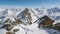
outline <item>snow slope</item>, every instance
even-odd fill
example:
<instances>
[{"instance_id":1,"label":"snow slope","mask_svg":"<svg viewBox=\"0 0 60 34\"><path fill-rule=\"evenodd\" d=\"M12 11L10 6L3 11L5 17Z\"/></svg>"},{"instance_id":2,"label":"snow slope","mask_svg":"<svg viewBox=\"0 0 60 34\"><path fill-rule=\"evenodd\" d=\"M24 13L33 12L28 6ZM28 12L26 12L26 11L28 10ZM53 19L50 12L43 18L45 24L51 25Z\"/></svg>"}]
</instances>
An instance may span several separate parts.
<instances>
[{"instance_id":1,"label":"snow slope","mask_svg":"<svg viewBox=\"0 0 60 34\"><path fill-rule=\"evenodd\" d=\"M25 25L27 26L21 25L23 26L19 27L20 30L17 32L15 33L17 34L50 34L48 32L42 29L39 30L37 27L37 24L35 23L31 25ZM17 25L16 28L19 28L18 27ZM45 33L43 33L43 32L44 32Z\"/></svg>"}]
</instances>

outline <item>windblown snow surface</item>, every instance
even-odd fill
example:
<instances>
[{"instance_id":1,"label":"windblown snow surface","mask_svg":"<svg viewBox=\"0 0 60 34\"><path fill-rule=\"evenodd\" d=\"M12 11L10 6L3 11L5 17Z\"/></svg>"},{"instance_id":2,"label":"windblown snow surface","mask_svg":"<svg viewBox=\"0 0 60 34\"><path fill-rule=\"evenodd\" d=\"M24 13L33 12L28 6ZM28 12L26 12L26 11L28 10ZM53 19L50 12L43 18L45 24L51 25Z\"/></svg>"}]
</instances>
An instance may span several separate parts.
<instances>
[{"instance_id":1,"label":"windblown snow surface","mask_svg":"<svg viewBox=\"0 0 60 34\"><path fill-rule=\"evenodd\" d=\"M15 29L19 29L19 31L15 32L15 34L60 34L60 32L52 29L42 28L39 29L37 26L38 26L38 23L33 23L30 25L25 25L21 24L21 26L18 25L13 28L12 30ZM60 15L59 11L60 13L60 11L57 10L57 8L45 9L47 8L38 8L38 10L34 9L31 10L30 8L29 10L31 14L32 19L33 18L32 22L34 22L39 18L45 15L49 16L51 19L55 20L54 25L56 21L57 22L60 22L60 19L56 17L59 17ZM25 9L15 8L0 8L0 24L1 22L0 26L1 28L3 24L6 19L9 18L12 20L15 20L12 18L17 18L18 14L19 14ZM4 29L0 29L0 34L6 34L7 31ZM54 13L54 11L55 11L55 12ZM35 15L34 16L34 14L35 14ZM56 32L57 33L55 33L55 32Z\"/></svg>"}]
</instances>

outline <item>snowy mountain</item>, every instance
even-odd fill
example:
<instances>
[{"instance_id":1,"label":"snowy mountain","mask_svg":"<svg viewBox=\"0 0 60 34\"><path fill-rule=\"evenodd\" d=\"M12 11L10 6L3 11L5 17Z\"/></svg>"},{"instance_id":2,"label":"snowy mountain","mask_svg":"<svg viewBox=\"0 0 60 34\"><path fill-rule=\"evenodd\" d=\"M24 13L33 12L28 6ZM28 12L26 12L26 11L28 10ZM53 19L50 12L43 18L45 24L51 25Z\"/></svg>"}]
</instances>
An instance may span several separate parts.
<instances>
[{"instance_id":1,"label":"snowy mountain","mask_svg":"<svg viewBox=\"0 0 60 34\"><path fill-rule=\"evenodd\" d=\"M23 9L17 8L0 8L0 30L2 31L0 32L2 34L4 34L7 32L4 28L2 30L1 28L4 24L4 22L8 19L10 20L6 23L10 23L11 25L13 21L16 21L15 18L19 20L20 20L26 24L27 24L27 25L20 24L20 25L21 26L17 25L12 28L12 30L15 29L19 29L19 31L15 33L18 34L38 34L36 33L40 34L54 34L52 33L57 32L57 34L60 34L58 31L50 29L44 29L44 28L39 30L38 27L37 29L38 24L33 22L37 21L36 20L44 16L45 15L46 15L53 20L55 20L54 24L55 23L59 23L60 21L60 9L56 7L54 8L39 8L31 9L27 8ZM31 25L28 25L29 24L32 23ZM5 32L3 33L2 33L1 32ZM10 22L11 20L11 23ZM10 28L10 27L9 26L9 28ZM12 32L12 31L11 30L11 32ZM44 32L45 33L43 33L43 32Z\"/></svg>"}]
</instances>

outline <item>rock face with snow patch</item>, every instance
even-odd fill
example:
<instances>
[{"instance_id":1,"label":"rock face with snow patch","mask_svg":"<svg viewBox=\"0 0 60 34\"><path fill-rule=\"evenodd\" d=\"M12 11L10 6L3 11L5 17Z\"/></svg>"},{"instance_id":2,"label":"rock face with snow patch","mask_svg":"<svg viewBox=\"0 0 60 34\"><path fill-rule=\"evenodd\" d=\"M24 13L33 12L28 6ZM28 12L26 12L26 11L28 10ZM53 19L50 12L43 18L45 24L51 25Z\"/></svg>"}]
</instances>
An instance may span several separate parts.
<instances>
[{"instance_id":1,"label":"rock face with snow patch","mask_svg":"<svg viewBox=\"0 0 60 34\"><path fill-rule=\"evenodd\" d=\"M26 9L22 11L24 12L22 12L17 16L18 18L19 19L23 22L27 24L27 23L31 23L32 17L31 19L31 14L29 13L29 9L28 8L24 8Z\"/></svg>"},{"instance_id":2,"label":"rock face with snow patch","mask_svg":"<svg viewBox=\"0 0 60 34\"><path fill-rule=\"evenodd\" d=\"M43 16L43 17L39 19L38 24L39 22L39 26L38 26L39 28L42 24L42 27L49 27L53 25L54 20L51 19L47 16Z\"/></svg>"}]
</instances>

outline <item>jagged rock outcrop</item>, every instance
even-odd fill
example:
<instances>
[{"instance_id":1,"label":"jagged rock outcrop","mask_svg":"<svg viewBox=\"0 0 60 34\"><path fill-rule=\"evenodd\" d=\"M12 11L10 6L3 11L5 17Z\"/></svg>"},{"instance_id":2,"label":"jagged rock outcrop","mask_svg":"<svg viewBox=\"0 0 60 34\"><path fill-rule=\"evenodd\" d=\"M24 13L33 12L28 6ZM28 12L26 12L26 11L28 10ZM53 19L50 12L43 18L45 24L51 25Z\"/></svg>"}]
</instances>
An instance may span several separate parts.
<instances>
[{"instance_id":1,"label":"jagged rock outcrop","mask_svg":"<svg viewBox=\"0 0 60 34\"><path fill-rule=\"evenodd\" d=\"M11 25L12 22L8 17L5 22L4 22L2 27L0 28L4 28L8 31L12 31L11 30L13 27L12 23Z\"/></svg>"},{"instance_id":2,"label":"jagged rock outcrop","mask_svg":"<svg viewBox=\"0 0 60 34\"><path fill-rule=\"evenodd\" d=\"M15 32L19 31L19 29L14 29L13 32Z\"/></svg>"},{"instance_id":3,"label":"jagged rock outcrop","mask_svg":"<svg viewBox=\"0 0 60 34\"><path fill-rule=\"evenodd\" d=\"M11 30L14 26L19 25L23 23L21 20L13 18L15 19L15 21L11 21L8 17L8 20L7 18L5 22L4 22L2 27L0 28L4 28L8 31L12 31Z\"/></svg>"},{"instance_id":4,"label":"jagged rock outcrop","mask_svg":"<svg viewBox=\"0 0 60 34\"><path fill-rule=\"evenodd\" d=\"M42 27L40 26L45 27L51 27L49 26L53 25L54 20L51 19L47 16L43 16L42 18L38 19L39 21L39 26L37 27Z\"/></svg>"},{"instance_id":5,"label":"jagged rock outcrop","mask_svg":"<svg viewBox=\"0 0 60 34\"><path fill-rule=\"evenodd\" d=\"M16 34L13 32L6 32L6 34Z\"/></svg>"},{"instance_id":6,"label":"jagged rock outcrop","mask_svg":"<svg viewBox=\"0 0 60 34\"><path fill-rule=\"evenodd\" d=\"M53 29L60 31L60 23L56 23L58 24L55 24L52 26L52 30Z\"/></svg>"},{"instance_id":7,"label":"jagged rock outcrop","mask_svg":"<svg viewBox=\"0 0 60 34\"><path fill-rule=\"evenodd\" d=\"M26 9L24 10L17 16L18 18L19 19L23 22L27 24L31 23L32 18L28 8L24 8Z\"/></svg>"}]
</instances>

